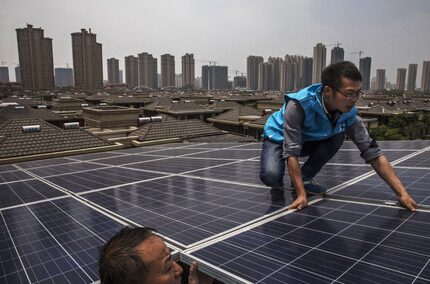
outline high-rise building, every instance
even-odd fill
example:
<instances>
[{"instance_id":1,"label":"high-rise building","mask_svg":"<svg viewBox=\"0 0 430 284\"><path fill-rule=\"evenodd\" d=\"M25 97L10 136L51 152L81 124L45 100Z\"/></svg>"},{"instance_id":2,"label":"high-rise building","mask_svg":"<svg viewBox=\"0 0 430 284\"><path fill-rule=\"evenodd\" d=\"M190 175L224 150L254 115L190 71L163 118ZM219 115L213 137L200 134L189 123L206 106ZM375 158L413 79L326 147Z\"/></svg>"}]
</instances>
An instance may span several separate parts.
<instances>
[{"instance_id":1,"label":"high-rise building","mask_svg":"<svg viewBox=\"0 0 430 284\"><path fill-rule=\"evenodd\" d=\"M109 58L111 59L107 59L107 66L108 78L108 82L112 84L116 84L119 83L119 60L115 58Z\"/></svg>"},{"instance_id":2,"label":"high-rise building","mask_svg":"<svg viewBox=\"0 0 430 284\"><path fill-rule=\"evenodd\" d=\"M370 90L371 84L370 84L371 64L371 57L363 57L365 58L360 58L359 65L359 69L362 76L362 89L365 90Z\"/></svg>"},{"instance_id":3,"label":"high-rise building","mask_svg":"<svg viewBox=\"0 0 430 284\"><path fill-rule=\"evenodd\" d=\"M128 88L131 89L135 88L139 84L138 75L138 57L136 57L132 55L125 57L125 69L126 75L125 73L126 83Z\"/></svg>"},{"instance_id":4,"label":"high-rise building","mask_svg":"<svg viewBox=\"0 0 430 284\"><path fill-rule=\"evenodd\" d=\"M71 68L55 68L55 86L60 87L66 87L73 86L73 69Z\"/></svg>"},{"instance_id":5,"label":"high-rise building","mask_svg":"<svg viewBox=\"0 0 430 284\"><path fill-rule=\"evenodd\" d=\"M8 83L9 81L9 70L7 66L0 66L0 82L3 83Z\"/></svg>"},{"instance_id":6,"label":"high-rise building","mask_svg":"<svg viewBox=\"0 0 430 284\"><path fill-rule=\"evenodd\" d=\"M313 62L313 58L300 56L299 63L299 73L300 71L299 79L299 83L296 89L298 89L303 88L312 84L312 78Z\"/></svg>"},{"instance_id":7,"label":"high-rise building","mask_svg":"<svg viewBox=\"0 0 430 284\"><path fill-rule=\"evenodd\" d=\"M15 69L15 79L16 77L15 82L17 83L21 83L21 70L20 66L16 66Z\"/></svg>"},{"instance_id":8,"label":"high-rise building","mask_svg":"<svg viewBox=\"0 0 430 284\"><path fill-rule=\"evenodd\" d=\"M189 88L191 89L195 87L195 61L193 57L193 54L190 54L186 53L182 58L182 87L185 88Z\"/></svg>"},{"instance_id":9,"label":"high-rise building","mask_svg":"<svg viewBox=\"0 0 430 284\"><path fill-rule=\"evenodd\" d=\"M318 83L321 81L321 77L322 71L326 66L326 47L322 43L318 43L313 49L313 62L312 79L312 83Z\"/></svg>"},{"instance_id":10,"label":"high-rise building","mask_svg":"<svg viewBox=\"0 0 430 284\"><path fill-rule=\"evenodd\" d=\"M280 90L280 67L283 61L282 58L276 57L269 57L268 59L268 63L272 64L273 80L273 85L272 89L275 90Z\"/></svg>"},{"instance_id":11,"label":"high-rise building","mask_svg":"<svg viewBox=\"0 0 430 284\"><path fill-rule=\"evenodd\" d=\"M421 87L421 91L428 92L430 91L430 61L424 61L423 64L422 74Z\"/></svg>"},{"instance_id":12,"label":"high-rise building","mask_svg":"<svg viewBox=\"0 0 430 284\"><path fill-rule=\"evenodd\" d=\"M258 90L274 90L274 78L273 74L274 74L273 70L274 68L273 64L267 62L263 62L259 64L258 77Z\"/></svg>"},{"instance_id":13,"label":"high-rise building","mask_svg":"<svg viewBox=\"0 0 430 284\"><path fill-rule=\"evenodd\" d=\"M253 56L251 55L247 57L247 88L253 90L257 90L258 86L259 75L258 70L259 72L259 64L263 62L264 61L263 57L259 56Z\"/></svg>"},{"instance_id":14,"label":"high-rise building","mask_svg":"<svg viewBox=\"0 0 430 284\"><path fill-rule=\"evenodd\" d=\"M405 90L406 72L406 68L399 68L398 67L397 72L396 89L401 90Z\"/></svg>"},{"instance_id":15,"label":"high-rise building","mask_svg":"<svg viewBox=\"0 0 430 284\"><path fill-rule=\"evenodd\" d=\"M226 66L211 66L206 65L202 66L202 88L206 90L223 89L227 89L228 87L228 67Z\"/></svg>"},{"instance_id":16,"label":"high-rise building","mask_svg":"<svg viewBox=\"0 0 430 284\"><path fill-rule=\"evenodd\" d=\"M233 88L237 89L246 88L246 76L235 76L233 79Z\"/></svg>"},{"instance_id":17,"label":"high-rise building","mask_svg":"<svg viewBox=\"0 0 430 284\"><path fill-rule=\"evenodd\" d=\"M416 87L416 81L418 64L409 64L408 71L407 88L408 91L414 91Z\"/></svg>"},{"instance_id":18,"label":"high-rise building","mask_svg":"<svg viewBox=\"0 0 430 284\"><path fill-rule=\"evenodd\" d=\"M81 32L76 32L71 34L72 40L73 66L75 87L87 90L92 90L101 89L103 86L103 73L102 50L102 45L96 41L96 35L91 32L90 28L88 32L84 29L81 29Z\"/></svg>"},{"instance_id":19,"label":"high-rise building","mask_svg":"<svg viewBox=\"0 0 430 284\"><path fill-rule=\"evenodd\" d=\"M144 86L155 89L158 87L157 61L157 58L155 58L150 54L146 52L145 52L138 54L138 59L139 81L139 86Z\"/></svg>"},{"instance_id":20,"label":"high-rise building","mask_svg":"<svg viewBox=\"0 0 430 284\"><path fill-rule=\"evenodd\" d=\"M122 84L124 83L123 76L123 70L119 70L119 83Z\"/></svg>"},{"instance_id":21,"label":"high-rise building","mask_svg":"<svg viewBox=\"0 0 430 284\"><path fill-rule=\"evenodd\" d=\"M40 28L34 28L28 23L26 28L20 28L16 29L17 34L19 61L21 72L21 79L23 88L30 90L48 90L54 88L54 70L53 65L52 38L44 38L44 30Z\"/></svg>"},{"instance_id":22,"label":"high-rise building","mask_svg":"<svg viewBox=\"0 0 430 284\"><path fill-rule=\"evenodd\" d=\"M165 55L161 55L161 87L175 86L175 60L173 55L167 54L163 54Z\"/></svg>"},{"instance_id":23,"label":"high-rise building","mask_svg":"<svg viewBox=\"0 0 430 284\"><path fill-rule=\"evenodd\" d=\"M299 56L286 55L280 67L280 91L284 92L287 91L291 91L295 89L299 82Z\"/></svg>"},{"instance_id":24,"label":"high-rise building","mask_svg":"<svg viewBox=\"0 0 430 284\"><path fill-rule=\"evenodd\" d=\"M377 90L381 90L385 89L385 85L386 81L385 76L385 69L377 69L376 72L376 84L375 89Z\"/></svg>"},{"instance_id":25,"label":"high-rise building","mask_svg":"<svg viewBox=\"0 0 430 284\"><path fill-rule=\"evenodd\" d=\"M337 63L343 61L344 61L344 49L338 46L335 46L331 51L331 64Z\"/></svg>"}]
</instances>

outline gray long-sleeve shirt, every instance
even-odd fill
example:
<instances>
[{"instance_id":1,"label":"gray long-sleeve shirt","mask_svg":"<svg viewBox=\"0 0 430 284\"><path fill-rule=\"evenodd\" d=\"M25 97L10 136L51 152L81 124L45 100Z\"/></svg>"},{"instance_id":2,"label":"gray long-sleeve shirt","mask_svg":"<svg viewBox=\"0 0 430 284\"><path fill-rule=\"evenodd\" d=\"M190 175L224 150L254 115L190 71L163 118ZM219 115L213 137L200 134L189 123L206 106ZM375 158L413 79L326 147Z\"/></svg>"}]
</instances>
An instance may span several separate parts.
<instances>
[{"instance_id":1,"label":"gray long-sleeve shirt","mask_svg":"<svg viewBox=\"0 0 430 284\"><path fill-rule=\"evenodd\" d=\"M290 100L287 105L285 110L283 126L284 126L284 133L283 156L285 159L290 156L299 157L302 148L301 127L303 124L305 117L304 111L300 103L294 100ZM364 125L361 117L357 116L353 125L346 129L345 132L357 146L361 153L361 157L367 162L383 154L377 145L370 137Z\"/></svg>"}]
</instances>

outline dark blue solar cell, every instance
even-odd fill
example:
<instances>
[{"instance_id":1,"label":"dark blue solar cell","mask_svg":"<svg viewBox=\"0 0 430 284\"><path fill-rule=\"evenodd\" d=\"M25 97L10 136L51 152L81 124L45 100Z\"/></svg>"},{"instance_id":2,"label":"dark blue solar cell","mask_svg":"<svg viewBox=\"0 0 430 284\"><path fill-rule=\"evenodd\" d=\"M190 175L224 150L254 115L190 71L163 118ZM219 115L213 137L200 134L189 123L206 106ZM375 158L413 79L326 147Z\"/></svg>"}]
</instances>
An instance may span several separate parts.
<instances>
[{"instance_id":1,"label":"dark blue solar cell","mask_svg":"<svg viewBox=\"0 0 430 284\"><path fill-rule=\"evenodd\" d=\"M284 265L281 262L275 261L258 255L254 253L250 252L236 258L238 261L232 261L222 265L219 267L233 273L252 282L257 282L262 279L267 275L270 274L279 269ZM256 266L259 269L255 269Z\"/></svg>"},{"instance_id":2,"label":"dark blue solar cell","mask_svg":"<svg viewBox=\"0 0 430 284\"><path fill-rule=\"evenodd\" d=\"M328 278L335 279L348 269L348 268L356 262L348 258L316 250L313 250L291 263L295 266L304 268L309 271L322 275Z\"/></svg>"},{"instance_id":3,"label":"dark blue solar cell","mask_svg":"<svg viewBox=\"0 0 430 284\"><path fill-rule=\"evenodd\" d=\"M414 277L407 275L382 267L375 266L370 264L363 263L359 263L354 266L338 279L342 283L396 283L400 284L407 283L413 283Z\"/></svg>"},{"instance_id":4,"label":"dark blue solar cell","mask_svg":"<svg viewBox=\"0 0 430 284\"><path fill-rule=\"evenodd\" d=\"M262 279L261 283L268 284L273 284L296 283L308 283L317 284L332 283L332 279L323 277L322 275L316 274L311 273L303 269L297 268L293 266L286 266L272 274L266 279Z\"/></svg>"},{"instance_id":5,"label":"dark blue solar cell","mask_svg":"<svg viewBox=\"0 0 430 284\"><path fill-rule=\"evenodd\" d=\"M13 170L15 171L0 172L0 183L10 182L13 181L18 181L26 179L32 179L33 177L22 171L18 170Z\"/></svg>"},{"instance_id":6,"label":"dark blue solar cell","mask_svg":"<svg viewBox=\"0 0 430 284\"><path fill-rule=\"evenodd\" d=\"M330 239L318 247L320 249L329 252L348 257L356 259L360 259L362 257L371 250L375 246L374 244L365 242L343 237L338 236L334 236L334 237Z\"/></svg>"},{"instance_id":7,"label":"dark blue solar cell","mask_svg":"<svg viewBox=\"0 0 430 284\"><path fill-rule=\"evenodd\" d=\"M367 255L363 260L364 262L378 265L390 268L396 271L402 272L414 275L418 275L429 259L429 257L405 251L383 246L378 246Z\"/></svg>"}]
</instances>

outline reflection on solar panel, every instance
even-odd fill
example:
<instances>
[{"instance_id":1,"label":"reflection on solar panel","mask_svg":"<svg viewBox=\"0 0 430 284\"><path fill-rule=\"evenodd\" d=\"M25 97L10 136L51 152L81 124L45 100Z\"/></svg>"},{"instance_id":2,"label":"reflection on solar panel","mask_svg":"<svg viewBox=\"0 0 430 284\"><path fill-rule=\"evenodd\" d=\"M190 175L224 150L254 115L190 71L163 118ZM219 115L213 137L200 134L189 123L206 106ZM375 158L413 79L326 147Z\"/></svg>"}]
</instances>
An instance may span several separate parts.
<instances>
[{"instance_id":1,"label":"reflection on solar panel","mask_svg":"<svg viewBox=\"0 0 430 284\"><path fill-rule=\"evenodd\" d=\"M396 201L397 199L394 193L390 189L388 185L377 175L373 175L358 182L337 191L331 192L337 196L352 197L358 197L385 201L388 200ZM414 199L418 203L422 205L430 205L430 170L414 169L404 169L400 168L395 170L408 192Z\"/></svg>"},{"instance_id":2,"label":"reflection on solar panel","mask_svg":"<svg viewBox=\"0 0 430 284\"><path fill-rule=\"evenodd\" d=\"M177 246L186 247L266 215L283 208L286 204L285 199L271 201L271 196L268 190L263 188L230 184L199 179L176 176L141 183L123 187L83 194L80 195L90 201L132 221L140 225L156 228L163 235L176 242Z\"/></svg>"},{"instance_id":3,"label":"reflection on solar panel","mask_svg":"<svg viewBox=\"0 0 430 284\"><path fill-rule=\"evenodd\" d=\"M426 244L429 240L428 222L430 218L430 213L424 212L412 213L408 211L385 207L337 201L320 201L300 211L288 214L284 213L269 221L265 221L205 246L190 250L181 256L187 262L196 258L205 269L217 270L218 277L229 283L239 282L258 283L293 283L301 281L313 283L332 283L338 281L342 283L394 283L410 283L415 280L423 283L430 281L429 272L430 250ZM427 226L427 230L422 230L421 226Z\"/></svg>"},{"instance_id":4,"label":"reflection on solar panel","mask_svg":"<svg viewBox=\"0 0 430 284\"><path fill-rule=\"evenodd\" d=\"M65 195L66 194L36 179L33 179L25 181L7 183L3 184L0 184L0 192L1 196L0 201L0 209L27 203L34 202L51 198Z\"/></svg>"},{"instance_id":5,"label":"reflection on solar panel","mask_svg":"<svg viewBox=\"0 0 430 284\"><path fill-rule=\"evenodd\" d=\"M330 190L326 196L342 200L336 201L325 199L300 211L286 214L285 206L292 201L288 193L271 191L258 180L261 143L238 144L234 143L178 143L19 163L15 165L0 165L0 283L89 282L98 280L96 263L98 247L125 224L140 225L156 228L168 242L187 250L183 257L188 262L195 258L201 261L200 269L228 283L279 283L294 282L329 283L369 282L428 283L430 278L430 252L427 245L430 234L430 194L429 151L430 141L396 141L379 143L386 156L393 161L397 172L408 190L417 202L425 207L413 216L406 210L382 205L385 200L396 200L392 192L362 159L355 145L347 140L339 153L320 171L315 180ZM288 188L290 181L287 174L284 180ZM358 200L370 204L354 203Z\"/></svg>"},{"instance_id":6,"label":"reflection on solar panel","mask_svg":"<svg viewBox=\"0 0 430 284\"><path fill-rule=\"evenodd\" d=\"M71 198L65 198L1 211L1 240L2 244L0 252L3 270L0 276L1 283L56 283L88 283L98 280L98 269L97 265L99 249L110 237L120 229L123 225L107 217Z\"/></svg>"}]
</instances>

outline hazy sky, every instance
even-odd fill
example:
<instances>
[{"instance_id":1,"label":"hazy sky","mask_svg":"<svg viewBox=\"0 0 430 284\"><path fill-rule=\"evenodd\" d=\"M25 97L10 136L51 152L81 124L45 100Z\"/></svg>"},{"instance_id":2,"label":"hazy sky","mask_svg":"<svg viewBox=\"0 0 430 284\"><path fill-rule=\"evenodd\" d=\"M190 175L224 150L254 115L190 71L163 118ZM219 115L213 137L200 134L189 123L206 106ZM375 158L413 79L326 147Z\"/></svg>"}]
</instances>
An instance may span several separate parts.
<instances>
[{"instance_id":1,"label":"hazy sky","mask_svg":"<svg viewBox=\"0 0 430 284\"><path fill-rule=\"evenodd\" d=\"M45 30L45 37L53 38L54 67L72 66L71 33L90 28L97 34L97 41L103 45L104 78L107 78L106 59L113 57L120 59L120 69L124 69L124 57L146 51L157 57L160 65L160 55L169 53L175 56L176 73L181 73L180 60L185 53L193 53L196 61L196 75L200 75L204 60L218 61L220 65L227 65L230 70L246 71L246 56L251 55L261 55L266 61L269 56L283 57L287 54L299 54L312 57L312 49L319 41L327 45L340 42L345 51L345 59L358 63L358 55L350 53L362 50L365 56L372 56L372 77L378 68L386 69L387 79L395 84L396 68L407 67L409 63L418 63L417 86L421 81L422 62L430 59L430 0L278 0L160 0L156 1L142 0L84 0L0 0L0 62L7 62L11 79L15 78L13 69L18 61L16 28L23 28L28 23ZM330 51L333 46L327 46L327 63L330 63Z\"/></svg>"}]
</instances>

